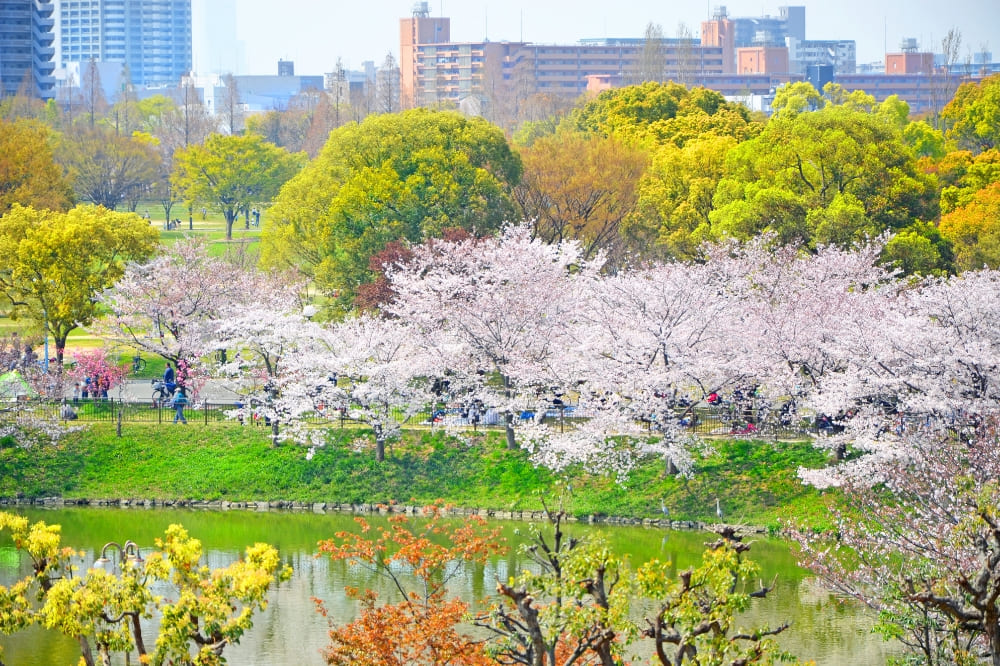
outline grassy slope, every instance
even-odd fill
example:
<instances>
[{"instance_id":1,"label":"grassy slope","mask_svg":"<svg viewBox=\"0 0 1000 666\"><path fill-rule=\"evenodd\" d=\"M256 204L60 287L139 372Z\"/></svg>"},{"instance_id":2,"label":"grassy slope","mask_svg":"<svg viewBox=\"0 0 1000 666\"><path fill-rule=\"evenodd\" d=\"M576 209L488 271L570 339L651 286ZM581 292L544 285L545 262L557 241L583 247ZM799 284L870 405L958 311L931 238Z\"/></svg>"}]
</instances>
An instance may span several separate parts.
<instances>
[{"instance_id":1,"label":"grassy slope","mask_svg":"<svg viewBox=\"0 0 1000 666\"><path fill-rule=\"evenodd\" d=\"M8 446L0 448L0 498L22 494L29 497L181 499L276 500L425 503L439 498L463 506L510 510L534 509L561 496L573 514L659 518L662 498L675 520L715 521L715 497L723 507L724 521L776 526L782 518L801 517L819 527L825 526L825 508L834 496L803 487L794 476L799 465L820 466L824 457L806 443L716 441L716 453L702 460L696 477L687 481L663 477L661 462L652 460L634 473L626 485L581 472L557 475L532 466L523 451L506 451L498 434L481 436L468 443L449 439L439 432L413 432L390 450L384 463L375 463L370 442L362 431L333 431L334 442L307 461L303 449L288 445L271 449L265 429L226 424L217 426L127 425L124 438L115 437L113 425L99 424L70 435L58 445L23 450Z\"/></svg>"}]
</instances>

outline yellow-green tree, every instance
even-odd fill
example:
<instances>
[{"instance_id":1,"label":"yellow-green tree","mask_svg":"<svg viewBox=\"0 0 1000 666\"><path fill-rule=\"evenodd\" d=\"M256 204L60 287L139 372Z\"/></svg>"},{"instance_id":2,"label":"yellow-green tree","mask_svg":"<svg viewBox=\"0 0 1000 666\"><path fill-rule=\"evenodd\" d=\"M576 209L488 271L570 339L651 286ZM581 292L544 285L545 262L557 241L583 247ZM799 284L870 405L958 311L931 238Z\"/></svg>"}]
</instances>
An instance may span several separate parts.
<instances>
[{"instance_id":1,"label":"yellow-green tree","mask_svg":"<svg viewBox=\"0 0 1000 666\"><path fill-rule=\"evenodd\" d=\"M110 663L112 653L137 653L141 663L217 666L226 663L222 655L225 646L235 643L251 628L253 615L266 607L269 589L292 576L290 567L282 564L276 548L262 542L247 547L243 558L225 567L214 569L200 563L204 554L200 541L192 538L181 525L169 525L164 538L156 540L157 551L144 555L135 543L114 544L122 556L120 573L82 564L86 554L61 545L61 526L33 523L21 516L0 511L0 532L8 531L16 549L31 558L32 573L8 587L0 586L0 634L11 634L36 624L58 631L78 642L84 666ZM140 619L151 618L157 609L162 617L152 653L145 646Z\"/></svg>"},{"instance_id":2,"label":"yellow-green tree","mask_svg":"<svg viewBox=\"0 0 1000 666\"><path fill-rule=\"evenodd\" d=\"M963 83L956 92L953 98L942 111L942 116L950 126L946 136L960 147L977 153L997 147L1000 142L1000 74L995 74L980 81Z\"/></svg>"},{"instance_id":3,"label":"yellow-green tree","mask_svg":"<svg viewBox=\"0 0 1000 666\"><path fill-rule=\"evenodd\" d=\"M948 171L946 179L942 178L941 203L942 213L948 213L971 202L977 192L990 185L1000 181L1000 149L993 148L975 155L968 151L956 151L948 154L947 158L939 163L939 169Z\"/></svg>"},{"instance_id":4,"label":"yellow-green tree","mask_svg":"<svg viewBox=\"0 0 1000 666\"><path fill-rule=\"evenodd\" d=\"M752 121L748 110L742 105L726 101L720 93L702 88L689 89L681 84L648 82L640 85L606 91L571 114L569 121L572 126L581 131L616 137L627 144L644 146L649 148L670 142L680 146L690 139L708 134L732 136L738 140L749 138L760 132L760 125Z\"/></svg>"},{"instance_id":5,"label":"yellow-green tree","mask_svg":"<svg viewBox=\"0 0 1000 666\"><path fill-rule=\"evenodd\" d=\"M404 113L371 115L359 124L349 124L334 130L319 156L282 188L262 237L261 260L265 267L292 268L315 280L317 287L335 300L340 308L351 308L357 287L375 278L368 261L391 241L419 242L426 238L440 237L445 229L458 228L488 234L513 218L515 211L510 192L521 176L521 162L510 148L501 130L478 118L467 118L457 113L416 109Z\"/></svg>"},{"instance_id":6,"label":"yellow-green tree","mask_svg":"<svg viewBox=\"0 0 1000 666\"><path fill-rule=\"evenodd\" d=\"M234 222L241 211L247 212L253 207L268 204L283 185L301 169L305 154L294 154L267 142L256 133L243 136L213 134L202 144L193 144L174 153L174 169L170 180L190 206L197 202L209 205L222 213L226 222L226 238L231 239Z\"/></svg>"},{"instance_id":7,"label":"yellow-green tree","mask_svg":"<svg viewBox=\"0 0 1000 666\"><path fill-rule=\"evenodd\" d=\"M939 227L942 234L954 243L956 267L960 270L975 270L987 267L994 269L1000 268L1000 182L996 182L976 192L967 203L942 216Z\"/></svg>"},{"instance_id":8,"label":"yellow-green tree","mask_svg":"<svg viewBox=\"0 0 1000 666\"><path fill-rule=\"evenodd\" d=\"M60 210L66 210L71 205L72 191L63 177L62 171L54 160L50 133L44 125L24 120L12 121L0 120L0 215L4 214L15 204Z\"/></svg>"},{"instance_id":9,"label":"yellow-green tree","mask_svg":"<svg viewBox=\"0 0 1000 666\"><path fill-rule=\"evenodd\" d=\"M87 127L80 125L62 135L57 152L57 158L66 170L76 192L81 200L113 210L125 203L134 210L135 192L151 186L159 175L160 157L155 146L146 137L120 135L110 128L102 126Z\"/></svg>"},{"instance_id":10,"label":"yellow-green tree","mask_svg":"<svg viewBox=\"0 0 1000 666\"><path fill-rule=\"evenodd\" d=\"M631 248L642 256L683 259L691 259L697 256L701 244L712 238L710 217L716 188L723 176L726 156L738 143L733 136L705 134L680 146L669 143L658 148L641 180L636 208L622 226Z\"/></svg>"},{"instance_id":11,"label":"yellow-green tree","mask_svg":"<svg viewBox=\"0 0 1000 666\"><path fill-rule=\"evenodd\" d=\"M122 276L126 262L144 260L153 255L158 243L158 232L134 213L119 213L92 206L78 206L65 213L15 205L0 221L0 291L10 307L11 317L30 319L47 335L52 335L60 363L68 334L77 327L89 324L97 314L96 295L111 286Z\"/></svg>"},{"instance_id":12,"label":"yellow-green tree","mask_svg":"<svg viewBox=\"0 0 1000 666\"><path fill-rule=\"evenodd\" d=\"M514 192L525 220L532 220L536 236L551 244L572 239L580 242L586 258L591 258L599 251L605 251L612 265L619 263L625 248L621 228L622 223L635 208L639 181L646 167L647 157L645 151L625 146L615 138L576 132L562 131L553 135L542 137L520 151L524 167L524 177Z\"/></svg>"}]
</instances>

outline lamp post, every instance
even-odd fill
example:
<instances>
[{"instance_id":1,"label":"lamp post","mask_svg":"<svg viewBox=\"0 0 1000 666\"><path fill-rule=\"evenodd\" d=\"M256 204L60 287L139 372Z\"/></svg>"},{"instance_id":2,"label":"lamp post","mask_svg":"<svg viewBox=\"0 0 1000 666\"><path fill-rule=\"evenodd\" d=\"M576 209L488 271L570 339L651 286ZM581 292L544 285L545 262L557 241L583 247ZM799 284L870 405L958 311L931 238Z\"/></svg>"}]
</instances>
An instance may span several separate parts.
<instances>
[{"instance_id":1,"label":"lamp post","mask_svg":"<svg viewBox=\"0 0 1000 666\"><path fill-rule=\"evenodd\" d=\"M139 546L130 539L123 544L113 541L106 543L101 550L100 556L94 561L93 569L102 571L112 576L123 577L126 572L136 575L136 580L144 579L142 569L144 562L139 550ZM146 648L144 643L140 621L140 611L135 608L119 608L117 617L111 617L105 616L105 620L111 623L119 623L128 617L131 625L131 630L140 659L146 654ZM108 558L109 551L117 553L118 558ZM129 653L126 653L126 664L130 663L129 658ZM139 583L144 586L144 582Z\"/></svg>"},{"instance_id":2,"label":"lamp post","mask_svg":"<svg viewBox=\"0 0 1000 666\"><path fill-rule=\"evenodd\" d=\"M116 566L120 572L123 568L113 560L108 558L108 551L117 551L120 560L122 565L137 566L141 565L144 561L140 554L138 545L134 542L129 540L122 544L113 541L106 543L103 547L99 558L95 560L93 568L114 573Z\"/></svg>"},{"instance_id":3,"label":"lamp post","mask_svg":"<svg viewBox=\"0 0 1000 666\"><path fill-rule=\"evenodd\" d=\"M43 304L43 313L44 325L43 330L44 340L43 347L44 369L45 373L48 373L49 369L49 347L48 343L49 333L47 313L47 309Z\"/></svg>"}]
</instances>

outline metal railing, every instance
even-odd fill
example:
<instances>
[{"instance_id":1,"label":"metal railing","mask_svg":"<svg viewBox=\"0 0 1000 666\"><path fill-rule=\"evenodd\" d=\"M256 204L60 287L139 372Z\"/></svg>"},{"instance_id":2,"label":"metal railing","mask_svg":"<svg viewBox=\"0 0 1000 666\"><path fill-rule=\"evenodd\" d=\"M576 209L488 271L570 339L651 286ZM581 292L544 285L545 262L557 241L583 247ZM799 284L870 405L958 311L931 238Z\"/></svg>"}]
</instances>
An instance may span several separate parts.
<instances>
[{"instance_id":1,"label":"metal railing","mask_svg":"<svg viewBox=\"0 0 1000 666\"><path fill-rule=\"evenodd\" d=\"M167 404L155 404L149 401L92 398L56 402L28 399L0 403L0 422L30 418L83 423L172 423L176 410ZM671 425L693 434L712 436L726 435L768 438L790 438L816 431L814 426L804 423L780 424L766 418L758 423L751 414L743 415L733 414L732 410L702 406L666 412ZM471 415L463 410L437 405L408 415L404 409L393 410L392 418L407 427L452 428L476 430L499 429L504 428L504 415L491 411ZM265 411L231 402L221 402L202 400L185 405L184 414L189 423L209 424L232 422L258 426L270 426L270 420ZM535 409L526 409L516 415L515 421L541 420L562 430L570 430L589 416L586 410L572 406L554 407L544 404ZM350 417L350 410L339 408L320 408L305 421L318 427L356 427L364 423ZM640 421L652 433L660 429L660 417L654 416Z\"/></svg>"}]
</instances>

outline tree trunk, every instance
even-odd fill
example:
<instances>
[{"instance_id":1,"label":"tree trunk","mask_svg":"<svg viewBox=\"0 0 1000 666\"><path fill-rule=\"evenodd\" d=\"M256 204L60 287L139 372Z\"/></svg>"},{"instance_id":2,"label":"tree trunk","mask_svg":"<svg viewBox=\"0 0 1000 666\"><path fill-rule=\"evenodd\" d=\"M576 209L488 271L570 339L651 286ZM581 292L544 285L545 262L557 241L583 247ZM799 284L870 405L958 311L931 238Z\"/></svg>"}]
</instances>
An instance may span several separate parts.
<instances>
[{"instance_id":1,"label":"tree trunk","mask_svg":"<svg viewBox=\"0 0 1000 666\"><path fill-rule=\"evenodd\" d=\"M146 650L142 634L140 619L138 613L130 613L130 617L132 624L132 631L137 651L141 662L142 657L146 655Z\"/></svg>"},{"instance_id":2,"label":"tree trunk","mask_svg":"<svg viewBox=\"0 0 1000 666\"><path fill-rule=\"evenodd\" d=\"M679 473L678 469L671 458L667 457L665 461L665 476L675 476Z\"/></svg>"},{"instance_id":3,"label":"tree trunk","mask_svg":"<svg viewBox=\"0 0 1000 666\"><path fill-rule=\"evenodd\" d=\"M505 417L505 432L508 450L516 450L517 448L513 426L514 422L514 412L508 411ZM505 374L500 374L505 392L505 396L509 399L511 396L511 387L510 378Z\"/></svg>"},{"instance_id":4,"label":"tree trunk","mask_svg":"<svg viewBox=\"0 0 1000 666\"><path fill-rule=\"evenodd\" d=\"M375 436L376 456L376 461L380 463L385 461L385 437L383 427L377 423L373 425L373 431Z\"/></svg>"},{"instance_id":5,"label":"tree trunk","mask_svg":"<svg viewBox=\"0 0 1000 666\"><path fill-rule=\"evenodd\" d=\"M988 609L983 615L983 626L989 642L990 648L991 663L995 666L1000 666L1000 613L996 613L995 605L993 609Z\"/></svg>"},{"instance_id":6,"label":"tree trunk","mask_svg":"<svg viewBox=\"0 0 1000 666\"><path fill-rule=\"evenodd\" d=\"M279 444L279 426L277 418L272 418L271 428L272 432L272 448L278 448Z\"/></svg>"},{"instance_id":7,"label":"tree trunk","mask_svg":"<svg viewBox=\"0 0 1000 666\"><path fill-rule=\"evenodd\" d=\"M94 660L90 645L86 637L78 634L77 639L81 649L81 656L85 666L95 666Z\"/></svg>"},{"instance_id":8,"label":"tree trunk","mask_svg":"<svg viewBox=\"0 0 1000 666\"><path fill-rule=\"evenodd\" d=\"M228 209L224 211L224 215L226 224L226 240L232 240L232 232L236 216L236 212Z\"/></svg>"},{"instance_id":9,"label":"tree trunk","mask_svg":"<svg viewBox=\"0 0 1000 666\"><path fill-rule=\"evenodd\" d=\"M514 415L511 411L505 414L505 433L508 450L516 450L517 448L513 424L514 420Z\"/></svg>"},{"instance_id":10,"label":"tree trunk","mask_svg":"<svg viewBox=\"0 0 1000 666\"><path fill-rule=\"evenodd\" d=\"M62 370L63 366L64 355L69 331L67 331L61 335L53 334L53 343L55 346L55 358L57 366L57 369Z\"/></svg>"}]
</instances>

